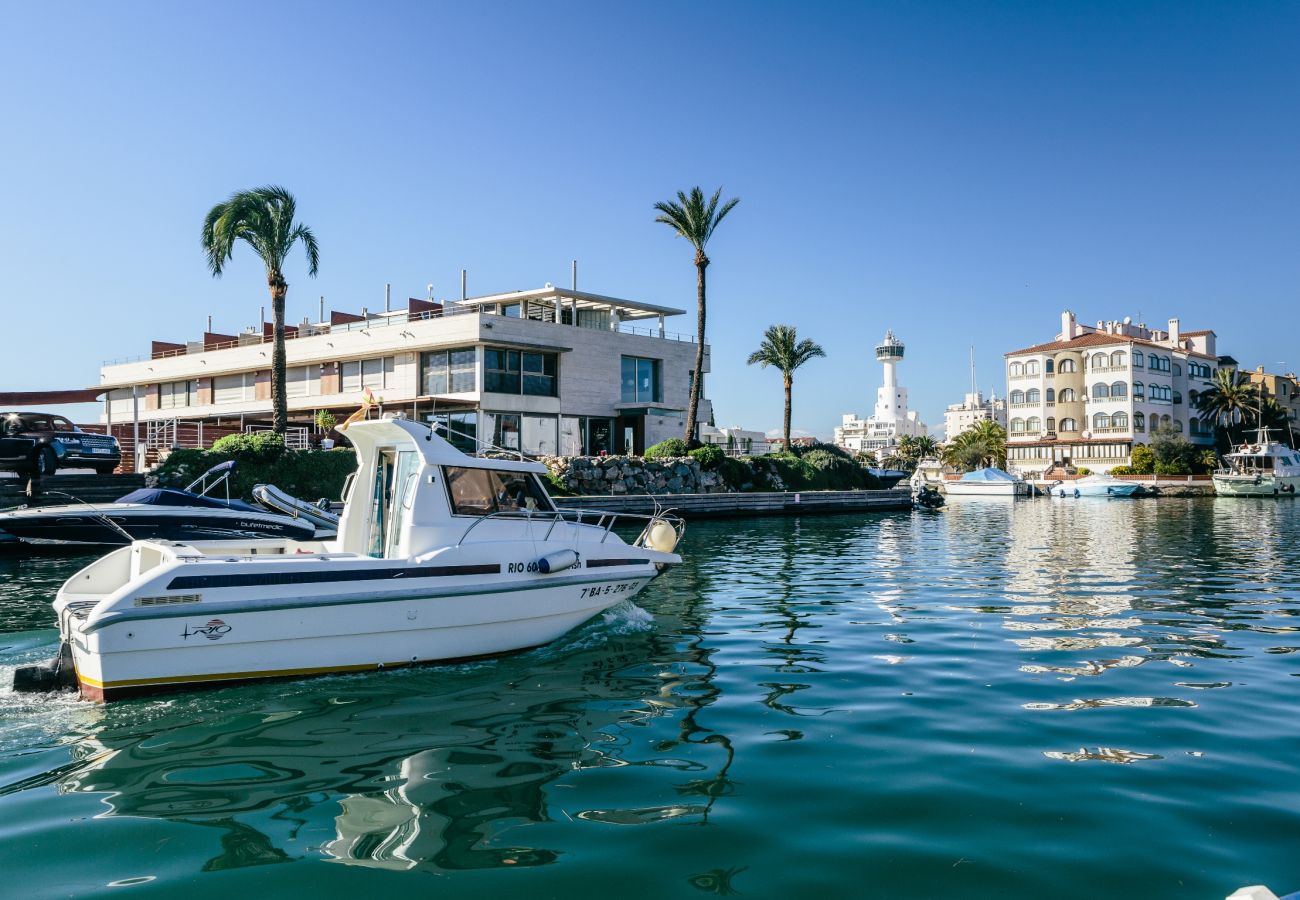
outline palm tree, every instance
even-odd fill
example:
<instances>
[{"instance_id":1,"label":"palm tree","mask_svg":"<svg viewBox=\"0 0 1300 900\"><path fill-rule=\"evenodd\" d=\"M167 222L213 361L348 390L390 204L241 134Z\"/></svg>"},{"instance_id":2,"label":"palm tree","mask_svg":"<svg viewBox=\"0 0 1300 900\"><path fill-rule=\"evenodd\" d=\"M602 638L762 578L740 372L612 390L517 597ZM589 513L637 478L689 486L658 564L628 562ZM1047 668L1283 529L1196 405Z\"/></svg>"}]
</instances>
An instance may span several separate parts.
<instances>
[{"instance_id":1,"label":"palm tree","mask_svg":"<svg viewBox=\"0 0 1300 900\"><path fill-rule=\"evenodd\" d=\"M947 443L942 450L942 461L947 465L967 471L983 466L1005 467L1007 455L1005 430L993 420L982 420Z\"/></svg>"},{"instance_id":2,"label":"palm tree","mask_svg":"<svg viewBox=\"0 0 1300 900\"><path fill-rule=\"evenodd\" d=\"M784 445L788 452L791 445L791 411L792 381L794 371L813 358L826 357L825 350L809 339L798 340L795 326L785 325L772 325L766 329L761 347L749 356L748 365L759 364L762 368L772 366L782 371L785 397L783 427Z\"/></svg>"},{"instance_id":3,"label":"palm tree","mask_svg":"<svg viewBox=\"0 0 1300 900\"><path fill-rule=\"evenodd\" d=\"M1236 370L1228 368L1215 369L1213 385L1196 397L1195 405L1199 411L1209 414L1224 430L1232 441L1230 426L1245 421L1254 410L1258 401L1256 391Z\"/></svg>"},{"instance_id":4,"label":"palm tree","mask_svg":"<svg viewBox=\"0 0 1300 900\"><path fill-rule=\"evenodd\" d=\"M719 209L720 187L707 202L699 186L691 189L689 195L679 190L676 202L671 201L655 203L654 208L661 213L654 221L666 224L691 243L695 250L694 262L697 269L697 345L695 369L693 373L685 435L687 446L694 444L696 436L698 407L702 396L702 380L706 331L706 270L710 262L704 250L718 224L739 202L738 198L729 199Z\"/></svg>"},{"instance_id":5,"label":"palm tree","mask_svg":"<svg viewBox=\"0 0 1300 900\"><path fill-rule=\"evenodd\" d=\"M285 384L285 302L288 286L283 274L284 263L294 244L301 240L308 258L308 274L314 278L318 272L319 253L316 239L308 227L294 221L296 200L284 187L266 186L257 189L235 193L228 200L213 207L204 220L201 242L213 277L220 277L237 241L242 240L252 247L265 265L267 283L272 299L273 321L273 342L271 387L274 431L283 434L287 427L287 402Z\"/></svg>"}]
</instances>

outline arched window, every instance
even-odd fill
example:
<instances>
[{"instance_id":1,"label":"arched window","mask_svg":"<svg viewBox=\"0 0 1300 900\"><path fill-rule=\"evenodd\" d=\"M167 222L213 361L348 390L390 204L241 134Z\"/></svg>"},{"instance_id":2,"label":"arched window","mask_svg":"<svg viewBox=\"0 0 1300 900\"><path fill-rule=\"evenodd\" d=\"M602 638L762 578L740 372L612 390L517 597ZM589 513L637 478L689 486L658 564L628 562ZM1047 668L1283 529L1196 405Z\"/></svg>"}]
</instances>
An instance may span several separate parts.
<instances>
[{"instance_id":1,"label":"arched window","mask_svg":"<svg viewBox=\"0 0 1300 900\"><path fill-rule=\"evenodd\" d=\"M1181 392L1175 391L1172 394L1172 400L1174 404L1180 404L1183 402L1183 398Z\"/></svg>"},{"instance_id":2,"label":"arched window","mask_svg":"<svg viewBox=\"0 0 1300 900\"><path fill-rule=\"evenodd\" d=\"M1010 363L1010 375L1014 377L1022 375L1024 370L1023 364L1016 362Z\"/></svg>"},{"instance_id":3,"label":"arched window","mask_svg":"<svg viewBox=\"0 0 1300 900\"><path fill-rule=\"evenodd\" d=\"M1101 353L1095 353L1091 359L1091 367L1094 369L1099 369L1105 367L1107 364L1108 359L1106 355Z\"/></svg>"},{"instance_id":4,"label":"arched window","mask_svg":"<svg viewBox=\"0 0 1300 900\"><path fill-rule=\"evenodd\" d=\"M1010 431L1013 433L1023 433L1025 429L1025 423L1023 419L1019 418L1013 418L1010 423Z\"/></svg>"},{"instance_id":5,"label":"arched window","mask_svg":"<svg viewBox=\"0 0 1300 900\"><path fill-rule=\"evenodd\" d=\"M1026 431L1032 433L1038 433L1041 429L1041 420L1037 417L1030 417L1026 422Z\"/></svg>"},{"instance_id":6,"label":"arched window","mask_svg":"<svg viewBox=\"0 0 1300 900\"><path fill-rule=\"evenodd\" d=\"M1075 419L1071 418L1063 418L1059 424L1059 430L1062 432L1073 432L1077 431L1077 424Z\"/></svg>"},{"instance_id":7,"label":"arched window","mask_svg":"<svg viewBox=\"0 0 1300 900\"><path fill-rule=\"evenodd\" d=\"M1045 399L1048 404L1054 403L1056 398L1055 391L1053 388L1046 388L1046 395Z\"/></svg>"},{"instance_id":8,"label":"arched window","mask_svg":"<svg viewBox=\"0 0 1300 900\"><path fill-rule=\"evenodd\" d=\"M1143 432L1145 429L1145 418L1144 414L1140 412L1135 412L1133 418L1133 432Z\"/></svg>"},{"instance_id":9,"label":"arched window","mask_svg":"<svg viewBox=\"0 0 1300 900\"><path fill-rule=\"evenodd\" d=\"M1125 365L1125 355L1123 351L1113 351L1110 357L1110 365L1113 367L1121 367Z\"/></svg>"},{"instance_id":10,"label":"arched window","mask_svg":"<svg viewBox=\"0 0 1300 900\"><path fill-rule=\"evenodd\" d=\"M1041 394L1039 389L1035 388L1027 391L1025 395L1025 402L1032 404L1036 404L1041 402Z\"/></svg>"},{"instance_id":11,"label":"arched window","mask_svg":"<svg viewBox=\"0 0 1300 900\"><path fill-rule=\"evenodd\" d=\"M1025 402L1025 395L1024 391L1018 389L1012 391L1009 398L1011 403L1016 404Z\"/></svg>"},{"instance_id":12,"label":"arched window","mask_svg":"<svg viewBox=\"0 0 1300 900\"><path fill-rule=\"evenodd\" d=\"M1038 365L1037 361L1031 360L1024 364L1024 373L1027 375L1033 375L1038 374Z\"/></svg>"},{"instance_id":13,"label":"arched window","mask_svg":"<svg viewBox=\"0 0 1300 900\"><path fill-rule=\"evenodd\" d=\"M1182 369L1180 365L1175 362L1172 366L1173 375L1178 376L1182 374Z\"/></svg>"},{"instance_id":14,"label":"arched window","mask_svg":"<svg viewBox=\"0 0 1300 900\"><path fill-rule=\"evenodd\" d=\"M1188 400L1190 405L1195 406L1197 403L1199 392L1195 390L1189 390L1188 396Z\"/></svg>"},{"instance_id":15,"label":"arched window","mask_svg":"<svg viewBox=\"0 0 1300 900\"><path fill-rule=\"evenodd\" d=\"M1129 423L1127 414L1122 412L1116 412L1111 418L1111 427L1118 429L1127 428Z\"/></svg>"},{"instance_id":16,"label":"arched window","mask_svg":"<svg viewBox=\"0 0 1300 900\"><path fill-rule=\"evenodd\" d=\"M1056 430L1056 421L1054 417L1048 417L1046 420L1046 431L1049 433L1054 433Z\"/></svg>"},{"instance_id":17,"label":"arched window","mask_svg":"<svg viewBox=\"0 0 1300 900\"><path fill-rule=\"evenodd\" d=\"M1091 394L1094 399L1106 399L1109 395L1109 390L1108 385L1101 383L1097 383L1093 385Z\"/></svg>"},{"instance_id":18,"label":"arched window","mask_svg":"<svg viewBox=\"0 0 1300 900\"><path fill-rule=\"evenodd\" d=\"M1108 415L1104 413L1098 413L1093 416L1093 429L1102 429L1110 427L1110 419Z\"/></svg>"},{"instance_id":19,"label":"arched window","mask_svg":"<svg viewBox=\"0 0 1300 900\"><path fill-rule=\"evenodd\" d=\"M1127 397L1127 385L1123 382L1116 382L1111 384L1110 389L1110 397Z\"/></svg>"},{"instance_id":20,"label":"arched window","mask_svg":"<svg viewBox=\"0 0 1300 900\"><path fill-rule=\"evenodd\" d=\"M1054 370L1054 361L1050 358L1045 360L1044 365L1044 370L1045 374L1053 374Z\"/></svg>"},{"instance_id":21,"label":"arched window","mask_svg":"<svg viewBox=\"0 0 1300 900\"><path fill-rule=\"evenodd\" d=\"M1161 425L1165 427L1170 427L1172 420L1170 415L1166 414L1161 416Z\"/></svg>"},{"instance_id":22,"label":"arched window","mask_svg":"<svg viewBox=\"0 0 1300 900\"><path fill-rule=\"evenodd\" d=\"M1132 356L1132 364L1134 368L1142 368L1144 365L1144 354L1139 351L1135 351Z\"/></svg>"},{"instance_id":23,"label":"arched window","mask_svg":"<svg viewBox=\"0 0 1300 900\"><path fill-rule=\"evenodd\" d=\"M1070 388L1065 388L1060 391L1058 395L1058 402L1064 403L1075 402L1076 398L1076 393L1074 389Z\"/></svg>"},{"instance_id":24,"label":"arched window","mask_svg":"<svg viewBox=\"0 0 1300 900\"><path fill-rule=\"evenodd\" d=\"M1184 431L1184 427L1181 420L1174 420L1173 424L1175 431L1180 433Z\"/></svg>"},{"instance_id":25,"label":"arched window","mask_svg":"<svg viewBox=\"0 0 1300 900\"><path fill-rule=\"evenodd\" d=\"M1077 369L1075 361L1071 359L1066 359L1059 362L1057 369L1058 373L1064 374L1069 373L1075 373Z\"/></svg>"},{"instance_id":26,"label":"arched window","mask_svg":"<svg viewBox=\"0 0 1300 900\"><path fill-rule=\"evenodd\" d=\"M1143 382L1134 382L1132 389L1132 394L1135 399L1145 399L1145 388Z\"/></svg>"}]
</instances>

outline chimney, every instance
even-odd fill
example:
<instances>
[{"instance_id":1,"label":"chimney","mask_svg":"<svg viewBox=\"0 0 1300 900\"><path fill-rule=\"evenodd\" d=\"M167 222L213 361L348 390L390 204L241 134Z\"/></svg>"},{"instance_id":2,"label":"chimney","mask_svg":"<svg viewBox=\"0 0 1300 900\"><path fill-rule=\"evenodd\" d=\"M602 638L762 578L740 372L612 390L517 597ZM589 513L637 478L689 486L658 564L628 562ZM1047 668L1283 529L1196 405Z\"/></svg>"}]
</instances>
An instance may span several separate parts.
<instances>
[{"instance_id":1,"label":"chimney","mask_svg":"<svg viewBox=\"0 0 1300 900\"><path fill-rule=\"evenodd\" d=\"M1076 320L1074 314L1067 310L1062 313L1061 320L1061 340L1066 341L1072 340L1076 335Z\"/></svg>"},{"instance_id":2,"label":"chimney","mask_svg":"<svg viewBox=\"0 0 1300 900\"><path fill-rule=\"evenodd\" d=\"M1176 346L1180 346L1179 319L1175 318L1168 319L1168 338L1169 342Z\"/></svg>"}]
</instances>

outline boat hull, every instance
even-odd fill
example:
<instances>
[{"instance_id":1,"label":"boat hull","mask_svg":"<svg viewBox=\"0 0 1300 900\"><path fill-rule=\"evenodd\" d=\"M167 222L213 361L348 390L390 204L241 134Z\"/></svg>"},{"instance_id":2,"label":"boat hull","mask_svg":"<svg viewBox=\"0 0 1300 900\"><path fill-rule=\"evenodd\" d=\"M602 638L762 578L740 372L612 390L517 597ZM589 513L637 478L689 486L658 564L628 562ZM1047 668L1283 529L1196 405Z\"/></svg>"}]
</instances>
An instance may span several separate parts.
<instances>
[{"instance_id":1,"label":"boat hull","mask_svg":"<svg viewBox=\"0 0 1300 900\"><path fill-rule=\"evenodd\" d=\"M638 565L638 572L589 574L532 584L513 582L387 598L366 597L268 608L221 611L175 607L158 609L154 617L125 619L87 632L73 627L69 634L79 691L88 700L107 701L145 694L243 682L384 669L473 659L518 651L549 643L602 611L637 595L654 576L654 569Z\"/></svg>"},{"instance_id":2,"label":"boat hull","mask_svg":"<svg viewBox=\"0 0 1300 900\"><path fill-rule=\"evenodd\" d=\"M979 482L965 483L955 481L945 483L944 490L946 495L956 497L969 496L992 497L1014 497L1027 495L1028 487L1025 483L1002 482L991 482L983 483Z\"/></svg>"},{"instance_id":3,"label":"boat hull","mask_svg":"<svg viewBox=\"0 0 1300 900\"><path fill-rule=\"evenodd\" d=\"M1136 496L1142 492L1142 487L1135 483L1118 483L1109 485L1084 485L1072 487L1068 484L1057 485L1051 489L1051 493L1056 496L1067 497L1091 497L1098 498L1121 497L1131 497Z\"/></svg>"},{"instance_id":4,"label":"boat hull","mask_svg":"<svg viewBox=\"0 0 1300 900\"><path fill-rule=\"evenodd\" d=\"M142 505L128 509L108 507L94 512L75 507L39 508L0 514L0 532L25 543L47 545L124 546L128 544L126 537L102 521L105 515L135 540L161 540L183 543L218 540L244 540L252 538L311 540L316 534L315 528L306 522L275 515L178 507L153 507Z\"/></svg>"},{"instance_id":5,"label":"boat hull","mask_svg":"<svg viewBox=\"0 0 1300 900\"><path fill-rule=\"evenodd\" d=\"M1223 496L1250 497L1295 497L1300 491L1300 476L1282 476L1264 475L1256 476L1215 474L1213 479L1216 495Z\"/></svg>"}]
</instances>

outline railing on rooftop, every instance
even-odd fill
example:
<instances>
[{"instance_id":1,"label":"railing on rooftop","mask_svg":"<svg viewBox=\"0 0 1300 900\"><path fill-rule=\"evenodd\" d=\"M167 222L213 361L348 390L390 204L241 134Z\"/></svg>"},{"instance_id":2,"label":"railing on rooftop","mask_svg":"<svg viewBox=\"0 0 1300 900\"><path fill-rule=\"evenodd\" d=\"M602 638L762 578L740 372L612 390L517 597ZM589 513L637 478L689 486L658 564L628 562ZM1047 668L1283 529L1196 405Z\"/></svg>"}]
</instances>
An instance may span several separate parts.
<instances>
[{"instance_id":1,"label":"railing on rooftop","mask_svg":"<svg viewBox=\"0 0 1300 900\"><path fill-rule=\"evenodd\" d=\"M311 324L303 326L286 326L285 341L301 338L407 325L412 323L475 313L494 315L477 306L464 306L452 303L440 310L431 310L413 314L382 314L368 319L336 324ZM206 344L200 349L192 349L188 346L177 349L104 360L102 366L112 366L154 359L172 358L227 349L273 343L273 335L242 334L234 340ZM579 325L575 326L561 323L565 327L575 327L600 331L615 331L625 334L646 336L694 344L695 336L621 323L614 330L609 323ZM556 324L553 320L528 318L517 320Z\"/></svg>"}]
</instances>

